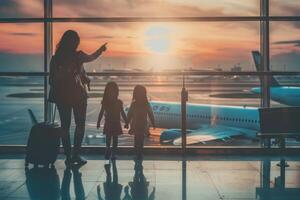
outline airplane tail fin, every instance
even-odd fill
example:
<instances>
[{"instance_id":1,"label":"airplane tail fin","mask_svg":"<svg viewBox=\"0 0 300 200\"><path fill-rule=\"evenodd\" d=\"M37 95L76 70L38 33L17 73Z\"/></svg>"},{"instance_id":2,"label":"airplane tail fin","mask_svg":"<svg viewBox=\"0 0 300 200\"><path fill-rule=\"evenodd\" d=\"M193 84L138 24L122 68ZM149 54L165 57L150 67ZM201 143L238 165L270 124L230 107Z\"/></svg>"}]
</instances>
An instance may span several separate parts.
<instances>
[{"instance_id":1,"label":"airplane tail fin","mask_svg":"<svg viewBox=\"0 0 300 200\"><path fill-rule=\"evenodd\" d=\"M255 65L257 71L260 71L260 65L261 55L259 51L252 51L252 54ZM272 76L270 78L270 82L271 86L280 86L279 82Z\"/></svg>"},{"instance_id":2,"label":"airplane tail fin","mask_svg":"<svg viewBox=\"0 0 300 200\"><path fill-rule=\"evenodd\" d=\"M30 109L28 109L28 111L31 121L33 125L36 125L38 122L32 110Z\"/></svg>"}]
</instances>

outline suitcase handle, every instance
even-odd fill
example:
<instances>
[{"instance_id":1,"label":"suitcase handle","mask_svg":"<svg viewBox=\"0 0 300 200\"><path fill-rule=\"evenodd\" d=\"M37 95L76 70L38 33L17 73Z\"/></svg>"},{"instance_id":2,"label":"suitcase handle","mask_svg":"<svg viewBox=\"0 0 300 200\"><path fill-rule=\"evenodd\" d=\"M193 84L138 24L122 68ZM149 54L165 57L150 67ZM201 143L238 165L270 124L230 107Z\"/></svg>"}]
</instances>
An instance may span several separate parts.
<instances>
[{"instance_id":1,"label":"suitcase handle","mask_svg":"<svg viewBox=\"0 0 300 200\"><path fill-rule=\"evenodd\" d=\"M51 121L49 120L48 119L46 123L53 124L54 124L56 115L57 105L56 104L49 101L47 102L53 104L54 104L54 109L53 114L51 113L52 114L51 117Z\"/></svg>"},{"instance_id":2,"label":"suitcase handle","mask_svg":"<svg viewBox=\"0 0 300 200\"><path fill-rule=\"evenodd\" d=\"M55 121L56 114L57 106L55 103L54 110L52 118L52 123L56 122Z\"/></svg>"}]
</instances>

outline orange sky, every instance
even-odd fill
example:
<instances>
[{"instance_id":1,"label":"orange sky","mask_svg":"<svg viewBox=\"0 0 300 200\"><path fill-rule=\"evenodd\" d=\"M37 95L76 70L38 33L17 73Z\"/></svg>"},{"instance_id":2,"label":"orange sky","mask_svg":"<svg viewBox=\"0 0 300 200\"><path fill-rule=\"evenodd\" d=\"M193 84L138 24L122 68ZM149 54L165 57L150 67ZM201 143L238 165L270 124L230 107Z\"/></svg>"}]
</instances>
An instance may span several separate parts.
<instances>
[{"instance_id":1,"label":"orange sky","mask_svg":"<svg viewBox=\"0 0 300 200\"><path fill-rule=\"evenodd\" d=\"M65 30L72 29L77 30L81 38L80 50L91 52L104 42L108 42L107 61L101 65L113 65L118 67L127 66L153 68L165 68L178 67L213 68L219 67L227 68L239 63L249 69L253 66L250 51L259 49L259 22L219 22L207 23L191 22L189 23L63 23L55 23L53 32L55 45ZM187 0L183 1L177 0L114 0L112 4L110 0L87 0L83 1L77 0L54 0L54 17L105 16L113 17L126 16L212 16L222 16L239 15L254 16L259 14L259 0L224 0L222 5L219 0ZM0 24L0 52L6 52L20 54L39 54L43 52L43 24ZM14 0L14 6L7 3L4 16L9 16L15 11L21 16L31 16L36 17L42 15L42 5L40 0L28 0L24 1ZM271 24L271 36L272 42L294 40L300 39L299 27L292 23L278 23ZM288 44L272 45L271 53L273 55L295 51L299 51L299 46L289 43ZM272 0L274 3L271 10L274 14L281 14L279 1ZM294 0L286 5L290 8L295 8ZM98 68L102 61L97 61L92 68ZM0 11L4 9L4 2Z\"/></svg>"}]
</instances>

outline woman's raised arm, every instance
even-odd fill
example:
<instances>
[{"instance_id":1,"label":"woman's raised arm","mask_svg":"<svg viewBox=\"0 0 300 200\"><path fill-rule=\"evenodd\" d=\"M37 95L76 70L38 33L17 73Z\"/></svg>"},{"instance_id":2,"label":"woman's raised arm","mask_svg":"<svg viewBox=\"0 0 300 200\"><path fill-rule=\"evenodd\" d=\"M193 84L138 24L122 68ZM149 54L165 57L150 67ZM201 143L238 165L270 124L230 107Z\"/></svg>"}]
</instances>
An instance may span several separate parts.
<instances>
[{"instance_id":1,"label":"woman's raised arm","mask_svg":"<svg viewBox=\"0 0 300 200\"><path fill-rule=\"evenodd\" d=\"M93 53L89 55L82 51L79 52L79 58L80 62L84 63L86 62L90 62L98 58L102 53L102 52L106 51L107 47L106 48L107 43L104 44L98 49Z\"/></svg>"}]
</instances>

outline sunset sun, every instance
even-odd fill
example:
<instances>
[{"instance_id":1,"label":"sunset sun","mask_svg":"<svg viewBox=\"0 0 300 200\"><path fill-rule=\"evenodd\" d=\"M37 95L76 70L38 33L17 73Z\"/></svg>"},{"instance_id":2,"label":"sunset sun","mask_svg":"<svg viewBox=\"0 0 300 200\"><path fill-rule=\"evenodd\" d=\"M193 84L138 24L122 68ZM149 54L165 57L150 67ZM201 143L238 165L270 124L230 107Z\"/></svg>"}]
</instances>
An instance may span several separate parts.
<instances>
[{"instance_id":1,"label":"sunset sun","mask_svg":"<svg viewBox=\"0 0 300 200\"><path fill-rule=\"evenodd\" d=\"M147 50L153 53L157 53L162 54L167 53L171 50L172 42L170 36L171 32L170 28L160 25L154 25L156 26L151 26L146 29L144 33L144 45Z\"/></svg>"}]
</instances>

